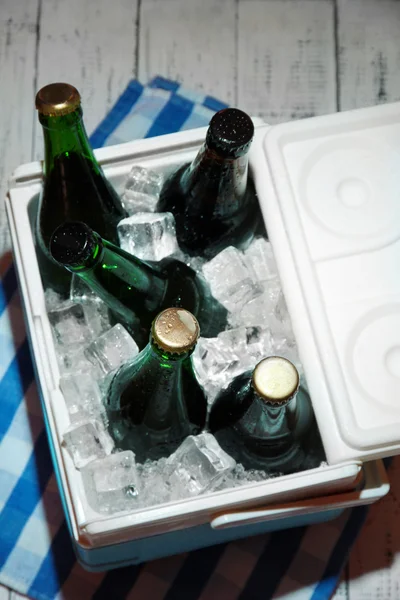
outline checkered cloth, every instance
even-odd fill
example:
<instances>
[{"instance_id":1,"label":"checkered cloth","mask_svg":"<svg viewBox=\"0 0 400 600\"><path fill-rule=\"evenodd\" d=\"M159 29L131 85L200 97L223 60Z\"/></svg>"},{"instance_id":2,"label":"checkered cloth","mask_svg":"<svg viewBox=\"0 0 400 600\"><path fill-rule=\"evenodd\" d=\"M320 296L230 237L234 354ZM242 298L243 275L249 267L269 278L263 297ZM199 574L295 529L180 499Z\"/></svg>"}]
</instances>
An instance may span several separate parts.
<instances>
[{"instance_id":1,"label":"checkered cloth","mask_svg":"<svg viewBox=\"0 0 400 600\"><path fill-rule=\"evenodd\" d=\"M343 565L366 515L365 507L346 511L337 520L323 524L282 531L208 548L177 556L103 573L92 574L85 571L77 564L70 541L57 488L43 422L26 334L14 267L9 253L0 259L0 392L1 409L0 430L0 582L30 597L43 599L88 600L148 599L153 600L249 600L277 598L289 600L322 600L330 598L335 588ZM142 137L148 137L206 125L214 112L224 105L209 96L196 94L171 81L156 78L146 87L132 80L111 111L91 136L93 147L118 143Z\"/></svg>"}]
</instances>

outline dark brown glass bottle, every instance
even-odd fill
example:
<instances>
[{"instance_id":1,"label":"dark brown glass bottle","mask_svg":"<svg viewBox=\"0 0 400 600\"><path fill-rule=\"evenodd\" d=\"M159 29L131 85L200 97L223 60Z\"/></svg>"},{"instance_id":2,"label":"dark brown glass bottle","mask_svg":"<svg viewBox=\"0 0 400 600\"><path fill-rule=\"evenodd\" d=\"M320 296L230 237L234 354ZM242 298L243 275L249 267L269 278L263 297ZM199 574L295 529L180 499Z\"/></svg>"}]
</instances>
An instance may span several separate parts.
<instances>
[{"instance_id":1,"label":"dark brown glass bottle","mask_svg":"<svg viewBox=\"0 0 400 600\"><path fill-rule=\"evenodd\" d=\"M36 239L42 276L46 285L50 285L64 295L68 294L71 276L68 272L53 261L48 251L51 235L60 224L69 221L83 221L87 223L104 238L118 245L117 224L126 214L118 195L106 178L94 155L86 133L82 118L81 99L78 91L73 86L63 83L54 83L40 89L36 97L36 107L39 113L39 120L43 128L45 152L43 190L40 198L36 228Z\"/></svg>"},{"instance_id":2,"label":"dark brown glass bottle","mask_svg":"<svg viewBox=\"0 0 400 600\"><path fill-rule=\"evenodd\" d=\"M270 473L287 474L317 467L325 458L322 444L315 420L310 398L306 390L299 386L299 375L294 365L288 360L282 357L273 356L264 359L256 366L253 372L246 372L235 378L228 387L220 392L212 407L209 420L210 431L214 434L223 449L248 469L263 469Z\"/></svg>"},{"instance_id":3,"label":"dark brown glass bottle","mask_svg":"<svg viewBox=\"0 0 400 600\"><path fill-rule=\"evenodd\" d=\"M215 114L210 122L205 143L192 163L184 165L166 181L161 192L157 210L161 212L170 211L175 215L177 236L180 247L190 255L201 255L209 259L227 246L243 247L252 239L257 223L262 220L252 180L248 175L248 153L254 134L254 126L250 117L245 113L237 109L224 109Z\"/></svg>"}]
</instances>

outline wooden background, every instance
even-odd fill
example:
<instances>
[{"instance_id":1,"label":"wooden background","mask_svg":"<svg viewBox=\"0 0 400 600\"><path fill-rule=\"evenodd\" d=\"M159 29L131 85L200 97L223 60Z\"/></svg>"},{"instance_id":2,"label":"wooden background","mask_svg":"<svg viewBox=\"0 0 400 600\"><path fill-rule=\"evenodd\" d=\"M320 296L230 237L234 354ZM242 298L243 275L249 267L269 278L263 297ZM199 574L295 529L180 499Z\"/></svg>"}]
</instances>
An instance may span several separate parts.
<instances>
[{"instance_id":1,"label":"wooden background","mask_svg":"<svg viewBox=\"0 0 400 600\"><path fill-rule=\"evenodd\" d=\"M82 94L86 126L90 132L113 104L132 76L144 81L157 74L184 82L185 86L205 92L273 123L393 101L400 99L400 0L0 0L0 78L1 83L0 140L0 257L10 246L3 201L9 176L17 165L42 156L42 139L34 108L34 96L38 88L52 81L63 80L74 84ZM387 498L371 509L368 521L352 553L336 598L352 600L400 600L400 461L395 461L391 471L392 490ZM16 600L20 596L0 586L0 600Z\"/></svg>"}]
</instances>

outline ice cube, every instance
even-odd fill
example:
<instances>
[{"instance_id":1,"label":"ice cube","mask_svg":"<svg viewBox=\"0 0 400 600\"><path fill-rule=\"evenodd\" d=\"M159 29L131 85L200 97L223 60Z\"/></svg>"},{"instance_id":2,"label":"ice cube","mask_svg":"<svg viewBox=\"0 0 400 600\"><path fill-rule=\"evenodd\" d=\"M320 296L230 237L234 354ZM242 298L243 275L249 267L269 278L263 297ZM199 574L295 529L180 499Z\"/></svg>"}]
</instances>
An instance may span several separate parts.
<instances>
[{"instance_id":1,"label":"ice cube","mask_svg":"<svg viewBox=\"0 0 400 600\"><path fill-rule=\"evenodd\" d=\"M118 225L118 232L121 248L141 259L148 260L158 261L176 252L178 248L175 229L175 221L173 216L170 212L162 213L145 213L141 212L120 221Z\"/></svg>"},{"instance_id":2,"label":"ice cube","mask_svg":"<svg viewBox=\"0 0 400 600\"><path fill-rule=\"evenodd\" d=\"M93 336L97 337L111 328L111 324L109 314L109 310L107 306L104 302L100 301L94 301L92 302L88 302L83 305L84 309L86 315L89 328Z\"/></svg>"},{"instance_id":3,"label":"ice cube","mask_svg":"<svg viewBox=\"0 0 400 600\"><path fill-rule=\"evenodd\" d=\"M131 336L121 324L117 324L94 340L88 345L84 352L87 359L96 367L98 367L103 376L107 375L118 368L138 354L138 346Z\"/></svg>"},{"instance_id":4,"label":"ice cube","mask_svg":"<svg viewBox=\"0 0 400 600\"><path fill-rule=\"evenodd\" d=\"M82 371L87 371L94 370L93 365L87 359L84 354L85 346L83 345L73 346L69 348L59 347L56 348L57 352L57 358L61 374L75 373Z\"/></svg>"},{"instance_id":5,"label":"ice cube","mask_svg":"<svg viewBox=\"0 0 400 600\"><path fill-rule=\"evenodd\" d=\"M260 286L254 282L254 276L247 266L242 252L231 246L226 248L203 266L203 273L210 286L211 292L216 299L231 312L238 312L247 303L258 296L261 292Z\"/></svg>"},{"instance_id":6,"label":"ice cube","mask_svg":"<svg viewBox=\"0 0 400 600\"><path fill-rule=\"evenodd\" d=\"M53 330L54 337L58 345L66 347L81 344L87 343L92 337L86 316L82 305L78 304L72 304L66 307L53 310L48 313L48 317Z\"/></svg>"},{"instance_id":7,"label":"ice cube","mask_svg":"<svg viewBox=\"0 0 400 600\"><path fill-rule=\"evenodd\" d=\"M241 463L238 463L235 468L226 475L215 489L219 491L220 490L237 487L248 484L264 481L268 479L275 478L283 474L275 473L271 474L265 471L256 469L246 470Z\"/></svg>"},{"instance_id":8,"label":"ice cube","mask_svg":"<svg viewBox=\"0 0 400 600\"><path fill-rule=\"evenodd\" d=\"M158 197L133 190L128 189L123 192L121 199L123 205L128 215L131 216L139 212L145 212L150 213L155 212L157 207L158 201Z\"/></svg>"},{"instance_id":9,"label":"ice cube","mask_svg":"<svg viewBox=\"0 0 400 600\"><path fill-rule=\"evenodd\" d=\"M219 391L227 387L234 378L242 373L253 369L259 361L273 353L273 339L269 329L258 327L240 327L222 332L215 338L200 338L193 355L193 364L197 378L207 394L208 403L212 404Z\"/></svg>"},{"instance_id":10,"label":"ice cube","mask_svg":"<svg viewBox=\"0 0 400 600\"><path fill-rule=\"evenodd\" d=\"M223 378L223 373L229 364L231 364L237 357L233 355L230 349L225 349L222 341L217 338L199 338L193 356L193 364L199 383L207 390L209 386L215 384L220 385Z\"/></svg>"},{"instance_id":11,"label":"ice cube","mask_svg":"<svg viewBox=\"0 0 400 600\"><path fill-rule=\"evenodd\" d=\"M222 387L224 387L236 376L254 367L260 353L266 351L271 338L269 332L256 328L251 328L239 327L221 332L217 339L222 342L222 355L229 358L229 364L227 364L221 374L223 377Z\"/></svg>"},{"instance_id":12,"label":"ice cube","mask_svg":"<svg viewBox=\"0 0 400 600\"><path fill-rule=\"evenodd\" d=\"M51 288L47 288L45 291L45 301L47 312L55 311L61 308L65 308L71 304L68 300L66 300L54 290Z\"/></svg>"},{"instance_id":13,"label":"ice cube","mask_svg":"<svg viewBox=\"0 0 400 600\"><path fill-rule=\"evenodd\" d=\"M247 336L246 328L242 327L224 331L218 334L218 339L222 342L224 349L233 351L236 356L240 356L246 352Z\"/></svg>"},{"instance_id":14,"label":"ice cube","mask_svg":"<svg viewBox=\"0 0 400 600\"><path fill-rule=\"evenodd\" d=\"M250 327L246 328L247 346L247 351L253 360L256 365L261 360L273 354L273 341L270 329L264 329L260 327Z\"/></svg>"},{"instance_id":15,"label":"ice cube","mask_svg":"<svg viewBox=\"0 0 400 600\"><path fill-rule=\"evenodd\" d=\"M114 446L114 443L101 422L93 420L78 423L65 432L63 438L63 444L66 448L73 459L75 467L79 469L85 466L90 462L98 458L102 458L110 454Z\"/></svg>"},{"instance_id":16,"label":"ice cube","mask_svg":"<svg viewBox=\"0 0 400 600\"><path fill-rule=\"evenodd\" d=\"M269 327L272 319L276 318L274 313L281 290L280 284L278 280L273 279L268 281L266 287L262 293L249 301L238 311L232 313L229 317L230 324L237 327L242 326L249 327L256 326Z\"/></svg>"},{"instance_id":17,"label":"ice cube","mask_svg":"<svg viewBox=\"0 0 400 600\"><path fill-rule=\"evenodd\" d=\"M63 375L60 380L60 386L69 414L71 423L77 423L84 420L89 420L90 418L102 420L106 424L106 415L105 408L102 403L102 396L97 382L91 373L82 371Z\"/></svg>"},{"instance_id":18,"label":"ice cube","mask_svg":"<svg viewBox=\"0 0 400 600\"><path fill-rule=\"evenodd\" d=\"M139 482L134 453L129 450L121 452L115 453L103 458L93 461L81 471L86 495L89 505L95 510L99 512L108 514L128 510L136 507L139 493Z\"/></svg>"},{"instance_id":19,"label":"ice cube","mask_svg":"<svg viewBox=\"0 0 400 600\"><path fill-rule=\"evenodd\" d=\"M279 321L283 323L286 321L290 322L290 319L288 310L283 292L284 291L281 291L278 297L277 303L275 309L275 314Z\"/></svg>"},{"instance_id":20,"label":"ice cube","mask_svg":"<svg viewBox=\"0 0 400 600\"><path fill-rule=\"evenodd\" d=\"M111 325L109 317L108 307L86 283L83 279L75 274L73 274L71 282L70 293L70 299L72 303L77 303L81 304L87 318L88 325L93 335L97 336L109 329Z\"/></svg>"},{"instance_id":21,"label":"ice cube","mask_svg":"<svg viewBox=\"0 0 400 600\"><path fill-rule=\"evenodd\" d=\"M70 286L70 299L72 303L77 304L83 304L87 302L97 301L101 301L100 299L86 282L79 276L73 273Z\"/></svg>"},{"instance_id":22,"label":"ice cube","mask_svg":"<svg viewBox=\"0 0 400 600\"><path fill-rule=\"evenodd\" d=\"M163 175L159 172L136 165L132 167L125 184L125 189L133 190L139 192L150 195L159 197L163 182Z\"/></svg>"},{"instance_id":23,"label":"ice cube","mask_svg":"<svg viewBox=\"0 0 400 600\"><path fill-rule=\"evenodd\" d=\"M155 212L163 181L163 177L161 173L138 166L133 166L125 184L125 189L122 198L122 204L130 216L138 212Z\"/></svg>"},{"instance_id":24,"label":"ice cube","mask_svg":"<svg viewBox=\"0 0 400 600\"><path fill-rule=\"evenodd\" d=\"M247 370L254 365L254 361L248 352L246 352L246 328L224 331L216 338L199 338L193 357L193 364L197 378L207 394L208 403L211 404L220 390L228 385L233 378Z\"/></svg>"},{"instance_id":25,"label":"ice cube","mask_svg":"<svg viewBox=\"0 0 400 600\"><path fill-rule=\"evenodd\" d=\"M286 338L291 343L295 344L295 339L290 318L288 316L284 320L278 319L275 312L270 315L269 320L269 324L273 337L279 337Z\"/></svg>"},{"instance_id":26,"label":"ice cube","mask_svg":"<svg viewBox=\"0 0 400 600\"><path fill-rule=\"evenodd\" d=\"M172 498L172 487L167 478L173 469L167 464L167 458L162 458L157 461L152 461L148 460L142 465L138 465L138 469L140 474L141 488L140 499L140 506L149 506L169 502Z\"/></svg>"},{"instance_id":27,"label":"ice cube","mask_svg":"<svg viewBox=\"0 0 400 600\"><path fill-rule=\"evenodd\" d=\"M169 475L168 480L172 488L172 493L174 497L194 496L209 490L213 489L226 474L234 468L236 464L235 460L231 457L221 448L213 435L209 433L203 433L197 436L188 436L175 453L168 458L167 462L169 467L173 467L173 472Z\"/></svg>"},{"instance_id":28,"label":"ice cube","mask_svg":"<svg viewBox=\"0 0 400 600\"><path fill-rule=\"evenodd\" d=\"M277 268L272 250L271 244L264 237L256 237L244 253L246 263L252 270L256 277L256 280L264 287L268 280L279 277L278 276Z\"/></svg>"},{"instance_id":29,"label":"ice cube","mask_svg":"<svg viewBox=\"0 0 400 600\"><path fill-rule=\"evenodd\" d=\"M294 364L301 375L303 370L301 364L298 353L297 346L293 339L283 336L279 334L274 334L272 340L272 354L286 358Z\"/></svg>"}]
</instances>

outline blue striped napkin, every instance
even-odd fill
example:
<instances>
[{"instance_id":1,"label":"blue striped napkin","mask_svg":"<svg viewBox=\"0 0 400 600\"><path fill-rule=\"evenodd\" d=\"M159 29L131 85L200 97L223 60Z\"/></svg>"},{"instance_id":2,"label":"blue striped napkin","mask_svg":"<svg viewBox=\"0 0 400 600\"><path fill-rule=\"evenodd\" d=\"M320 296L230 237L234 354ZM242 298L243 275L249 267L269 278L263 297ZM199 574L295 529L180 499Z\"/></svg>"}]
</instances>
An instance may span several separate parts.
<instances>
[{"instance_id":1,"label":"blue striped napkin","mask_svg":"<svg viewBox=\"0 0 400 600\"><path fill-rule=\"evenodd\" d=\"M0 582L30 597L40 599L89 600L148 599L155 600L234 600L266 600L272 598L296 600L324 600L330 598L336 586L347 555L365 519L366 511L364 507L344 512L336 521L264 535L109 572L92 574L83 570L76 562L63 513L50 457L24 324L20 298L11 254L0 257L0 392L1 408L0 431ZM132 80L111 111L92 134L91 141L95 147L123 142L136 138L153 136L206 125L214 112L225 106L213 98L192 92L173 82L157 77L146 87Z\"/></svg>"}]
</instances>

